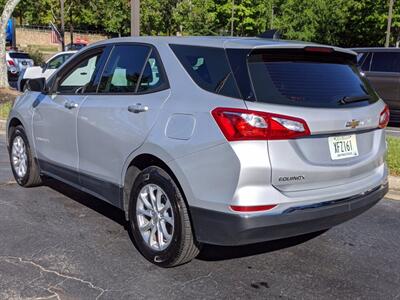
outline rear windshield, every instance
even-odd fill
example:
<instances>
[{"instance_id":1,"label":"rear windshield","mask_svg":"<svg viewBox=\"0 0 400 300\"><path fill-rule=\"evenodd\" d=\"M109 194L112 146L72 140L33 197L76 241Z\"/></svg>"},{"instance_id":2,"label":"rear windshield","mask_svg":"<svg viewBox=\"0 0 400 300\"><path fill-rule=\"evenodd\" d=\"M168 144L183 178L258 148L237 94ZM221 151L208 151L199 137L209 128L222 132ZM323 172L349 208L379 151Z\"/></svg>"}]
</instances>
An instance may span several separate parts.
<instances>
[{"instance_id":1,"label":"rear windshield","mask_svg":"<svg viewBox=\"0 0 400 300\"><path fill-rule=\"evenodd\" d=\"M200 87L211 92L250 101L255 101L267 103L296 106L334 108L343 106L343 99L352 99L356 97L357 101L346 102L346 107L353 107L364 106L377 101L378 97L364 77L359 74L356 57L350 54L334 52L321 53L317 52L307 52L302 49L228 49L180 45L170 45L181 63L192 78Z\"/></svg>"},{"instance_id":2,"label":"rear windshield","mask_svg":"<svg viewBox=\"0 0 400 300\"><path fill-rule=\"evenodd\" d=\"M334 107L343 106L343 98L359 98L370 99L365 101L349 103L345 105L358 106L367 104L377 101L377 97L365 79L361 76L357 67L354 57L332 53L307 53L302 50L292 50L285 53L274 51L257 50L252 52L248 58L248 68L257 101L278 104L317 107Z\"/></svg>"},{"instance_id":3,"label":"rear windshield","mask_svg":"<svg viewBox=\"0 0 400 300\"><path fill-rule=\"evenodd\" d=\"M12 52L10 54L9 52L9 56L12 58L21 59L31 59L29 55L29 54L26 53Z\"/></svg>"}]
</instances>

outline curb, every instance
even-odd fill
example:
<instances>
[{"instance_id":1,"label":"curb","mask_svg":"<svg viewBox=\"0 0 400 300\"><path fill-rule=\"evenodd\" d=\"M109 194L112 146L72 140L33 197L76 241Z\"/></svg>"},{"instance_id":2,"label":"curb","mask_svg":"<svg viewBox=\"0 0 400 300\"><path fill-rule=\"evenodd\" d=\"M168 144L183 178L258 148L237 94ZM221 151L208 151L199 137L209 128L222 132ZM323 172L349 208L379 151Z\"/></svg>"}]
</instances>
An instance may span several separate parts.
<instances>
[{"instance_id":1,"label":"curb","mask_svg":"<svg viewBox=\"0 0 400 300\"><path fill-rule=\"evenodd\" d=\"M0 120L0 133L5 133L6 127L6 120Z\"/></svg>"},{"instance_id":2,"label":"curb","mask_svg":"<svg viewBox=\"0 0 400 300\"><path fill-rule=\"evenodd\" d=\"M389 191L387 195L385 197L391 200L399 200L400 202L400 177L390 176L389 177Z\"/></svg>"},{"instance_id":3,"label":"curb","mask_svg":"<svg viewBox=\"0 0 400 300\"><path fill-rule=\"evenodd\" d=\"M390 176L388 177L389 181L390 189L396 190L400 192L400 177L392 176Z\"/></svg>"}]
</instances>

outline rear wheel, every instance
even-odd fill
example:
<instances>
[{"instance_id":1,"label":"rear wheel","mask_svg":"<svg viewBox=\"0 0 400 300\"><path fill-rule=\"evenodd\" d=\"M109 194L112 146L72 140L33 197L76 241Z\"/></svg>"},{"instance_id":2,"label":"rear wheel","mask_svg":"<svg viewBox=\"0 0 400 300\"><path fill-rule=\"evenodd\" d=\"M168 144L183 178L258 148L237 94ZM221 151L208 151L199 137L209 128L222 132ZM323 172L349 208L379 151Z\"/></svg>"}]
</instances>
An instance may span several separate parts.
<instances>
[{"instance_id":1,"label":"rear wheel","mask_svg":"<svg viewBox=\"0 0 400 300\"><path fill-rule=\"evenodd\" d=\"M149 167L141 172L135 182L132 190L129 209L129 221L131 230L138 248L144 257L151 262L159 266L166 267L171 267L183 264L190 261L199 254L199 245L194 238L187 208L179 189L172 178L163 170L157 167Z\"/></svg>"},{"instance_id":2,"label":"rear wheel","mask_svg":"<svg viewBox=\"0 0 400 300\"><path fill-rule=\"evenodd\" d=\"M18 126L10 133L10 149L9 153L12 171L16 181L18 184L24 187L31 187L40 185L42 182L41 180L39 168L30 148L29 143L24 130L23 126Z\"/></svg>"}]
</instances>

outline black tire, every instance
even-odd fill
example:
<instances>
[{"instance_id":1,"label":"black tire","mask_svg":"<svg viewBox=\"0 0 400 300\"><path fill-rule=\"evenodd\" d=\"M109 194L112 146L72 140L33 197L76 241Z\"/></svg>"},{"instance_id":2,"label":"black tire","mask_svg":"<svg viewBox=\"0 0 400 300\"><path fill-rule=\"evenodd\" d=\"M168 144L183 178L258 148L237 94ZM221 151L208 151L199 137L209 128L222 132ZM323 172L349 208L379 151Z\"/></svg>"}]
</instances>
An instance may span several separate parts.
<instances>
[{"instance_id":1,"label":"black tire","mask_svg":"<svg viewBox=\"0 0 400 300\"><path fill-rule=\"evenodd\" d=\"M172 178L161 168L152 166L145 169L139 174L133 186L130 199L129 212L129 226L137 247L142 254L147 260L160 267L172 267L187 263L196 257L200 251L200 244L196 242L193 233L188 210L183 197L179 189ZM167 248L163 250L154 250L146 243L138 227L138 222L136 214L136 210L139 194L143 187L149 184L156 185L162 189L168 198L171 205L174 216L174 230L171 241Z\"/></svg>"},{"instance_id":2,"label":"black tire","mask_svg":"<svg viewBox=\"0 0 400 300\"><path fill-rule=\"evenodd\" d=\"M42 180L40 174L40 170L36 160L33 155L23 126L19 125L14 129L10 132L9 149L9 154L12 172L16 181L20 186L27 187L33 187L38 186L42 184ZM22 138L25 145L27 160L26 172L24 176L20 177L17 173L14 166L12 159L12 149L14 140L18 137Z\"/></svg>"}]
</instances>

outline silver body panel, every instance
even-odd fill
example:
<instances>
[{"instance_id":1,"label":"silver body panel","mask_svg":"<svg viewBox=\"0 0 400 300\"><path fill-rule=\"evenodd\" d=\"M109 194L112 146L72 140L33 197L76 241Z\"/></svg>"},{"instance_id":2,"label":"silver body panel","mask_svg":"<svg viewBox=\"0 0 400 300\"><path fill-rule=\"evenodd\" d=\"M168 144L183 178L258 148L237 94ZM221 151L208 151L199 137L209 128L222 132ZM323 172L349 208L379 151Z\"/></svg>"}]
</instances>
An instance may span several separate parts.
<instances>
[{"instance_id":1,"label":"silver body panel","mask_svg":"<svg viewBox=\"0 0 400 300\"><path fill-rule=\"evenodd\" d=\"M367 191L387 182L387 169L384 162L386 147L384 130L378 129L379 115L385 105L383 101L361 108L343 109L322 109L258 103L239 100L207 92L194 83L169 47L169 43L218 47L241 48L275 47L280 48L300 48L309 45L298 42L272 41L259 39L213 38L160 38L145 37L109 40L90 46L87 50L100 45L137 42L151 44L158 50L169 81L170 89L144 95L43 95L29 91L20 97L10 115L9 122L17 118L25 127L38 159L59 165L76 172L78 186L84 182L86 176L123 188L127 170L131 162L142 153L155 156L167 165L179 182L189 206L231 214L240 214L229 209L230 205L252 206L257 205L278 204L277 208L269 212L243 214L248 215L278 215L291 207L350 197ZM313 136L289 141L251 141L227 142L210 113L215 107L226 107L256 110L288 115L305 119ZM358 157L336 161L330 160L327 140L330 135L345 135L350 133L356 135L360 152ZM138 114L128 113L128 107L138 103L147 106L149 111ZM279 176L304 176L301 182L279 182ZM357 129L346 128L345 123L354 119L362 121ZM84 189L108 201L107 197L97 191L88 189L87 184ZM77 108L67 109L64 105L67 100L77 103ZM354 52L334 48L347 53ZM120 203L121 208L127 207Z\"/></svg>"}]
</instances>

